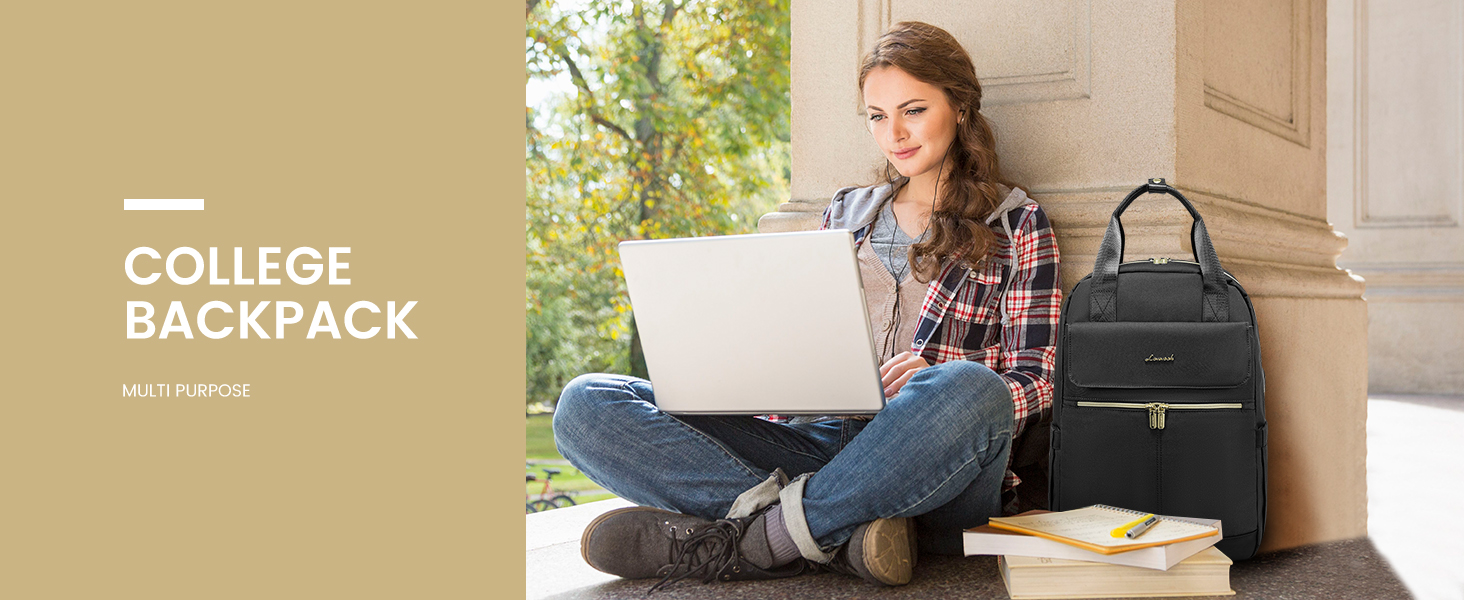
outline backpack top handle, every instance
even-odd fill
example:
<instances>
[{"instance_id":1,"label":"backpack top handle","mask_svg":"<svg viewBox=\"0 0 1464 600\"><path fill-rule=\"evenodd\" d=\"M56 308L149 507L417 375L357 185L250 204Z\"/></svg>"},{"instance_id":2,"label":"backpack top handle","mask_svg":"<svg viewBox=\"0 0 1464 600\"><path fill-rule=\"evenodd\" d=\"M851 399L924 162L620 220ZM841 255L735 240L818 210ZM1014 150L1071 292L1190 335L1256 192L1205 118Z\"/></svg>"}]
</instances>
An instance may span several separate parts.
<instances>
[{"instance_id":1,"label":"backpack top handle","mask_svg":"<svg viewBox=\"0 0 1464 600\"><path fill-rule=\"evenodd\" d=\"M1089 321L1116 321L1118 273L1124 250L1124 237L1120 216L1135 199L1147 193L1169 194L1180 201L1192 217L1191 240L1197 263L1199 263L1203 285L1202 322L1224 322L1229 320L1228 292L1224 278L1224 272L1199 213L1183 195L1160 178L1154 178L1132 191L1118 206L1112 215L1096 258L1091 283Z\"/></svg>"}]
</instances>

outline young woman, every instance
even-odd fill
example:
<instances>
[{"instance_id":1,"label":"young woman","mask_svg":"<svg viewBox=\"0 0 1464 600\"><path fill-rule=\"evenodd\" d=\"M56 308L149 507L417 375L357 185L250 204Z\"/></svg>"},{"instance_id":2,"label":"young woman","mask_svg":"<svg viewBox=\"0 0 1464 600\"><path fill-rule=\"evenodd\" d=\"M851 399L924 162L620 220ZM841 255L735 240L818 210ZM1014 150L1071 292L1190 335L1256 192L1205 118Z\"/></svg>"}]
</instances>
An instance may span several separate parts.
<instances>
[{"instance_id":1,"label":"young woman","mask_svg":"<svg viewBox=\"0 0 1464 600\"><path fill-rule=\"evenodd\" d=\"M853 230L888 405L874 417L785 418L740 416L672 416L657 409L650 381L615 375L584 375L569 383L556 406L554 429L559 451L591 479L640 506L611 511L592 522L582 537L582 556L595 569L629 578L728 580L783 577L827 568L890 586L909 582L918 551L961 554L961 531L1014 509L1018 479L1011 471L1011 449L1050 412L1055 333L1061 302L1056 238L1041 207L1001 177L991 126L981 114L981 90L968 54L950 34L929 24L906 22L885 33L861 65L859 83L872 137L887 158L882 184L839 189L824 215L822 228Z\"/></svg>"}]
</instances>

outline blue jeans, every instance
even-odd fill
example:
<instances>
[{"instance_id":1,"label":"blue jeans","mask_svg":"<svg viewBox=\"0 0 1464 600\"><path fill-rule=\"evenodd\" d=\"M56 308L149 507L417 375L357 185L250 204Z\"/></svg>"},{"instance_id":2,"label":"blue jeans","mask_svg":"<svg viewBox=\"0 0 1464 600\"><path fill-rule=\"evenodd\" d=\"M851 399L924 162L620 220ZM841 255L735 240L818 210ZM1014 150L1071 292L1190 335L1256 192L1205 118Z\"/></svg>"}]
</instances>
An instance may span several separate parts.
<instances>
[{"instance_id":1,"label":"blue jeans","mask_svg":"<svg viewBox=\"0 0 1464 600\"><path fill-rule=\"evenodd\" d=\"M1000 514L1000 492L1012 439L1013 409L1011 393L1002 378L981 363L952 360L919 370L871 421L839 420L816 423L779 424L749 416L669 415L656 407L650 381L625 376L599 374L578 376L565 387L554 414L553 427L559 452L598 485L632 502L714 520L730 515L735 505L771 488L782 501L785 523L804 557L826 563L832 550L848 540L857 526L877 518L914 517L921 551L944 554L962 554L961 532ZM802 475L790 485L774 484L775 470Z\"/></svg>"}]
</instances>

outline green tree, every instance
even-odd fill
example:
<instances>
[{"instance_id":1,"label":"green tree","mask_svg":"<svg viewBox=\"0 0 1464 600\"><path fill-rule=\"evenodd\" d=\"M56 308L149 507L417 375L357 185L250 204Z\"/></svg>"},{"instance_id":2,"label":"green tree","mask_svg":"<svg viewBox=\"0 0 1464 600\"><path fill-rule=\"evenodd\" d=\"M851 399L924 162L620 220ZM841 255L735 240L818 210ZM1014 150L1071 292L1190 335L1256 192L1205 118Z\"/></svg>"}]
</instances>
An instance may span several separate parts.
<instances>
[{"instance_id":1,"label":"green tree","mask_svg":"<svg viewBox=\"0 0 1464 600\"><path fill-rule=\"evenodd\" d=\"M624 240L750 233L758 217L789 197L789 0L582 1L532 0L527 1L526 62L528 78L567 78L574 91L541 106L527 106L527 314L528 402L552 400L569 377L590 370L646 374L615 245Z\"/></svg>"}]
</instances>

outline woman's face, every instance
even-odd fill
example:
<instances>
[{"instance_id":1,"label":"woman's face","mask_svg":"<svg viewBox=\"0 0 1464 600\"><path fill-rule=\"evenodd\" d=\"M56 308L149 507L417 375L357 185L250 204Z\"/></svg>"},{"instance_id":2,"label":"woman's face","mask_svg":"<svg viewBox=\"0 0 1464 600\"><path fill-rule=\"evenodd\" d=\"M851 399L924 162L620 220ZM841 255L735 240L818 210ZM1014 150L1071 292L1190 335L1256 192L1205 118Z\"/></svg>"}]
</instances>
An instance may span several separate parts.
<instances>
[{"instance_id":1,"label":"woman's face","mask_svg":"<svg viewBox=\"0 0 1464 600\"><path fill-rule=\"evenodd\" d=\"M894 67L881 67L868 72L863 89L870 130L885 156L901 175L912 178L937 170L955 138L959 114L939 87L918 80L901 69Z\"/></svg>"}]
</instances>

